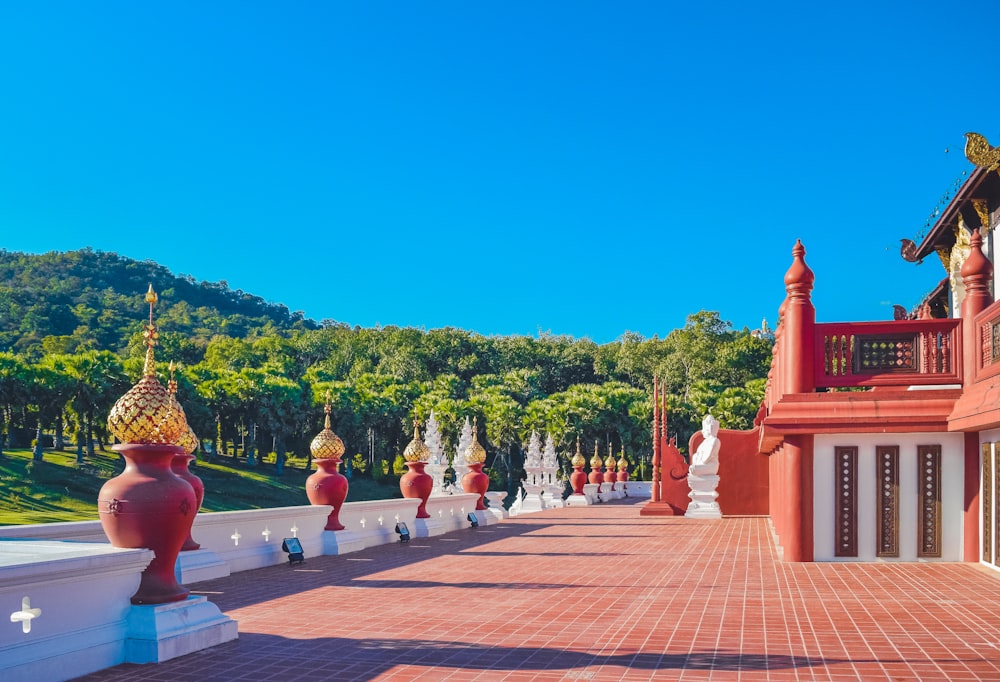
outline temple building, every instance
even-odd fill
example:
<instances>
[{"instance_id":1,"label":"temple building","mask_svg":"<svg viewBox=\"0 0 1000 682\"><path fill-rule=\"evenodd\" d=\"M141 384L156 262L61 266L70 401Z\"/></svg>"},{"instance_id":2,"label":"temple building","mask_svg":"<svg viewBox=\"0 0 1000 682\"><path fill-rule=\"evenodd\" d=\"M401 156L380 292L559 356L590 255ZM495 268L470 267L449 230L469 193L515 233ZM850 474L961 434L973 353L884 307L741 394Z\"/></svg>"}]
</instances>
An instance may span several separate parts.
<instances>
[{"instance_id":1,"label":"temple building","mask_svg":"<svg viewBox=\"0 0 1000 682\"><path fill-rule=\"evenodd\" d=\"M914 311L898 311L892 322L817 323L811 296L814 279L802 243L794 245L792 265L785 276L786 298L779 312L774 351L765 399L756 425L757 453L768 460L768 511L785 561L833 561L932 560L978 562L1000 567L1000 506L1000 303L994 303L994 231L1000 219L1000 150L990 147L981 136L970 134L966 154L976 167L919 242L903 240L902 255L907 261L940 260L945 276Z\"/></svg>"}]
</instances>

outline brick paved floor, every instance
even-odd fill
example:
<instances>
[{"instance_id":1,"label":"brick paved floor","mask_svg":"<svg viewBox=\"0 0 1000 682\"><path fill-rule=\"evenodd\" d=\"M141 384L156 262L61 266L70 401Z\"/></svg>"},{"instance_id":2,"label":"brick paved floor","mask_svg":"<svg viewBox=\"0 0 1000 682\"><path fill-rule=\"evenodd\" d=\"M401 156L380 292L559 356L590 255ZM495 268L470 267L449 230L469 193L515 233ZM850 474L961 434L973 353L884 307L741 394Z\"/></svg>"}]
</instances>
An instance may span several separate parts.
<instances>
[{"instance_id":1,"label":"brick paved floor","mask_svg":"<svg viewBox=\"0 0 1000 682\"><path fill-rule=\"evenodd\" d=\"M338 557L309 558L302 567L275 566L192 586L239 622L240 640L158 665L123 665L81 680L453 680L836 680L907 679L1000 680L1000 575L976 565L948 563L784 564L777 561L766 518L731 518L715 521L639 516L640 503L626 502L529 514L495 526L375 548Z\"/></svg>"}]
</instances>

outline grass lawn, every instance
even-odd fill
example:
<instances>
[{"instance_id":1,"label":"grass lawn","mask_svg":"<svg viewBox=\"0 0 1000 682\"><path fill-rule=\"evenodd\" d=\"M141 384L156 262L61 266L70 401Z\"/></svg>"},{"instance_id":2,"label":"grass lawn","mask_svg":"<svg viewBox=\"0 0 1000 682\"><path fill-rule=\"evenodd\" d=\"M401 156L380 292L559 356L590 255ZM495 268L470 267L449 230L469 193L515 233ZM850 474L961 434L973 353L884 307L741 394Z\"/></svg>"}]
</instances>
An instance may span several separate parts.
<instances>
[{"instance_id":1,"label":"grass lawn","mask_svg":"<svg viewBox=\"0 0 1000 682\"><path fill-rule=\"evenodd\" d=\"M114 451L98 451L81 465L77 465L75 451L45 450L43 462L33 462L31 450L4 450L0 460L0 525L14 525L97 519L97 495L104 482L120 473L125 463ZM206 491L201 512L250 509L308 504L304 486L305 479L313 472L304 470L306 459L290 458L281 476L276 476L273 462L266 461L253 468L248 468L245 461L220 456L213 462L200 459L190 468L204 483ZM401 497L398 483L392 481L382 484L365 477L355 477L351 482L347 502Z\"/></svg>"}]
</instances>

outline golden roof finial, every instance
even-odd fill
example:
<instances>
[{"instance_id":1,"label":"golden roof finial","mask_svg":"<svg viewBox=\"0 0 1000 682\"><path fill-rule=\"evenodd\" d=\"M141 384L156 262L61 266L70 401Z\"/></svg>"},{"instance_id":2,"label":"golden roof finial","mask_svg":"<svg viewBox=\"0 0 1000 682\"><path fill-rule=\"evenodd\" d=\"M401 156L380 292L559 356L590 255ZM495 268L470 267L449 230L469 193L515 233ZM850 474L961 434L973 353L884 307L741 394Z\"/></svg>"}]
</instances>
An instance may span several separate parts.
<instances>
[{"instance_id":1,"label":"golden roof finial","mask_svg":"<svg viewBox=\"0 0 1000 682\"><path fill-rule=\"evenodd\" d=\"M620 457L618 461L618 467L620 471L625 471L627 468L629 463L625 455L624 446L622 445Z\"/></svg>"},{"instance_id":2,"label":"golden roof finial","mask_svg":"<svg viewBox=\"0 0 1000 682\"><path fill-rule=\"evenodd\" d=\"M158 332L154 323L153 310L155 305L158 301L158 297L150 282L148 290L145 296L145 300L149 305L149 321L144 331L144 342L147 347L143 373L143 376L155 376L155 365L153 347L158 343Z\"/></svg>"}]
</instances>

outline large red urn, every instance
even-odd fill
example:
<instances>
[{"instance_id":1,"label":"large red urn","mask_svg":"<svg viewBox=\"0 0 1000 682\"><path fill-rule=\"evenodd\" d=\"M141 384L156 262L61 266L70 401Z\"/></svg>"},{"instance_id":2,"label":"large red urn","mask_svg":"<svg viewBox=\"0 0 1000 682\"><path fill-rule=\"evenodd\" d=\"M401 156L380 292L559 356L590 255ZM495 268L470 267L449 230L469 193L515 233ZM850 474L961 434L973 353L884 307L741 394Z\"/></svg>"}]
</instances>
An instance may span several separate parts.
<instances>
[{"instance_id":1,"label":"large red urn","mask_svg":"<svg viewBox=\"0 0 1000 682\"><path fill-rule=\"evenodd\" d=\"M181 440L178 445L185 452L175 454L171 464L172 471L180 478L188 482L192 487L196 496L196 515L204 500L204 485L200 478L190 471L190 465L196 458L193 453L198 444L197 437L189 427L187 434ZM195 541L190 532L181 549L182 552L200 549L200 544Z\"/></svg>"},{"instance_id":2,"label":"large red urn","mask_svg":"<svg viewBox=\"0 0 1000 682\"><path fill-rule=\"evenodd\" d=\"M598 452L598 442L595 440L595 452L590 461L591 471L589 475L589 483L599 485L604 482L604 478L601 469L603 462Z\"/></svg>"},{"instance_id":3,"label":"large red urn","mask_svg":"<svg viewBox=\"0 0 1000 682\"><path fill-rule=\"evenodd\" d=\"M583 471L586 461L581 452L579 438L577 438L577 442L576 453L571 461L574 470L570 477L570 483L574 494L580 495L584 495L584 486L587 482L587 475Z\"/></svg>"},{"instance_id":4,"label":"large red urn","mask_svg":"<svg viewBox=\"0 0 1000 682\"><path fill-rule=\"evenodd\" d=\"M104 484L98 496L98 510L103 528L113 547L146 548L154 551L155 557L142 574L139 589L131 598L132 604L157 604L184 600L190 591L176 581L175 564L179 553L190 533L197 507L197 499L193 487L172 472L172 462L180 448L169 445L124 444L112 446L126 461L124 472Z\"/></svg>"},{"instance_id":5,"label":"large red urn","mask_svg":"<svg viewBox=\"0 0 1000 682\"><path fill-rule=\"evenodd\" d=\"M419 431L419 423L414 420L414 437L404 450L403 456L408 470L400 479L400 488L404 498L419 498L421 501L417 509L416 518L431 518L425 507L433 488L433 478L424 471L430 453L429 449L420 438Z\"/></svg>"},{"instance_id":6,"label":"large red urn","mask_svg":"<svg viewBox=\"0 0 1000 682\"><path fill-rule=\"evenodd\" d=\"M141 575L139 589L131 598L132 604L158 604L184 600L190 591L178 583L175 576L175 566L179 552L190 532L198 505L196 493L190 484L176 475L172 469L174 457L187 452L177 445L189 429L183 410L173 394L156 379L153 348L156 344L158 333L153 322L153 307L157 297L151 285L145 299L150 304L150 318L143 335L147 347L143 377L115 403L108 417L108 430L123 444L113 446L127 462L124 471L103 485L98 497L98 510L103 529L114 547L149 548L156 555Z\"/></svg>"},{"instance_id":7,"label":"large red urn","mask_svg":"<svg viewBox=\"0 0 1000 682\"><path fill-rule=\"evenodd\" d=\"M621 483L620 489L624 491L627 490L626 484L629 479L628 465L629 465L628 461L625 457L624 449L622 449L621 455L618 461L618 470L617 479L619 483Z\"/></svg>"},{"instance_id":8,"label":"large red urn","mask_svg":"<svg viewBox=\"0 0 1000 682\"><path fill-rule=\"evenodd\" d=\"M611 492L615 490L615 484L617 479L616 468L617 463L613 454L609 442L609 454L604 463L605 467L604 476L604 481L611 484L610 488Z\"/></svg>"},{"instance_id":9,"label":"large red urn","mask_svg":"<svg viewBox=\"0 0 1000 682\"><path fill-rule=\"evenodd\" d=\"M349 485L347 478L339 472L339 467L345 448L343 441L330 429L330 406L328 393L325 408L325 417L324 428L313 440L310 446L313 459L317 466L317 470L307 478L305 485L308 499L312 505L329 505L333 507L324 529L332 531L344 530L345 526L339 521L339 513L348 493Z\"/></svg>"},{"instance_id":10,"label":"large red urn","mask_svg":"<svg viewBox=\"0 0 1000 682\"><path fill-rule=\"evenodd\" d=\"M482 471L486 458L486 451L478 441L478 418L473 419L473 439L463 456L470 471L464 475L461 482L463 489L466 493L474 493L479 496L476 503L476 510L487 510L484 500L485 495L489 487L489 476Z\"/></svg>"}]
</instances>

